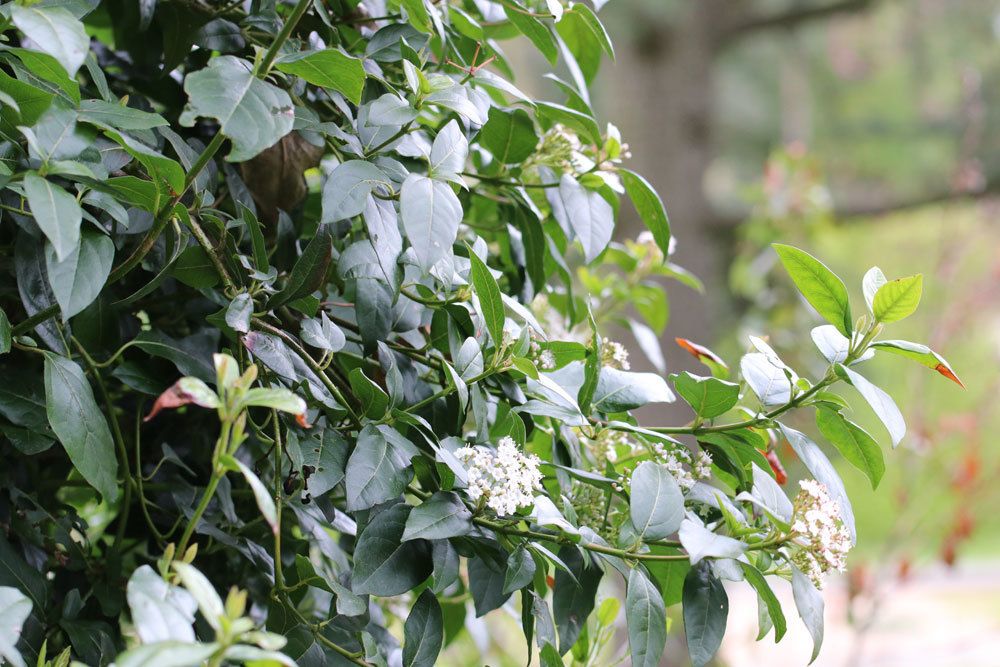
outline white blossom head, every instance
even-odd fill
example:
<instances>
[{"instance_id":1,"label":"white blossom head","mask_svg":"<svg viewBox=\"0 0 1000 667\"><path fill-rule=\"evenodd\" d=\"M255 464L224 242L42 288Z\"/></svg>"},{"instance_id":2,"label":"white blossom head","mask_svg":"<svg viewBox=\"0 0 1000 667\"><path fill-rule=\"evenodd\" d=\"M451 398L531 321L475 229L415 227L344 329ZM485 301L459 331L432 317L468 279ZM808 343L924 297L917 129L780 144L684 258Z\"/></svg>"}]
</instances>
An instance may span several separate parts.
<instances>
[{"instance_id":1,"label":"white blossom head","mask_svg":"<svg viewBox=\"0 0 1000 667\"><path fill-rule=\"evenodd\" d=\"M818 588L822 587L823 575L830 571L843 572L846 567L846 557L852 546L851 535L842 518L839 507L830 495L826 486L815 480L804 480L799 483L801 489L794 501L791 528L792 543L798 548L792 557L792 562L806 574Z\"/></svg>"},{"instance_id":2,"label":"white blossom head","mask_svg":"<svg viewBox=\"0 0 1000 667\"><path fill-rule=\"evenodd\" d=\"M601 361L604 366L624 370L630 370L629 355L628 351L620 342L604 339L601 345Z\"/></svg>"},{"instance_id":3,"label":"white blossom head","mask_svg":"<svg viewBox=\"0 0 1000 667\"><path fill-rule=\"evenodd\" d=\"M534 493L541 485L542 475L539 469L540 459L534 455L526 455L519 450L514 440L507 435L498 442L495 450L481 446L466 446L457 450L456 455L466 468L468 479L467 494L473 502L482 502L499 516L515 514L521 508L530 507L534 501Z\"/></svg>"}]
</instances>

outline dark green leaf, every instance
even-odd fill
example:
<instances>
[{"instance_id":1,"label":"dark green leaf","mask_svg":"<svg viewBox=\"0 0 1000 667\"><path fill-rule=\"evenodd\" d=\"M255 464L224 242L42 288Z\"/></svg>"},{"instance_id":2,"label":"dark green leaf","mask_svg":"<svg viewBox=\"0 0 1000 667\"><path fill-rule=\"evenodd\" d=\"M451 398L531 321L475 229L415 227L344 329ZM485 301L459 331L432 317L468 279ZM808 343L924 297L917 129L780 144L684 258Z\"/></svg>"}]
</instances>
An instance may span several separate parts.
<instances>
[{"instance_id":1,"label":"dark green leaf","mask_svg":"<svg viewBox=\"0 0 1000 667\"><path fill-rule=\"evenodd\" d=\"M669 257L671 233L669 220L664 206L659 196L645 178L633 171L623 168L619 173L626 190L644 224L651 233L664 258Z\"/></svg>"},{"instance_id":2,"label":"dark green leaf","mask_svg":"<svg viewBox=\"0 0 1000 667\"><path fill-rule=\"evenodd\" d=\"M47 412L49 424L64 447L74 465L86 481L99 491L108 502L114 502L118 496L118 465L111 433L104 416L95 401L91 387L80 368L70 360L52 353L45 353L45 384Z\"/></svg>"},{"instance_id":3,"label":"dark green leaf","mask_svg":"<svg viewBox=\"0 0 1000 667\"><path fill-rule=\"evenodd\" d=\"M721 644L726 628L729 604L726 592L722 583L712 572L707 562L690 570L684 582L683 597L683 613L686 639L691 662L694 667L703 667L711 661Z\"/></svg>"},{"instance_id":4,"label":"dark green leaf","mask_svg":"<svg viewBox=\"0 0 1000 667\"><path fill-rule=\"evenodd\" d=\"M32 172L27 172L24 177L23 184L25 194L36 222L51 244L58 260L62 261L69 257L79 245L82 211L75 197L56 185Z\"/></svg>"},{"instance_id":5,"label":"dark green leaf","mask_svg":"<svg viewBox=\"0 0 1000 667\"><path fill-rule=\"evenodd\" d=\"M665 538L678 530L684 517L684 498L674 477L664 465L650 461L644 461L635 468L631 478L630 505L632 523L638 535L648 542Z\"/></svg>"},{"instance_id":6,"label":"dark green leaf","mask_svg":"<svg viewBox=\"0 0 1000 667\"><path fill-rule=\"evenodd\" d=\"M470 248L469 255L471 280L477 295L483 320L496 348L495 355L499 355L502 343L505 318L504 308L499 287L488 266Z\"/></svg>"},{"instance_id":7,"label":"dark green leaf","mask_svg":"<svg viewBox=\"0 0 1000 667\"><path fill-rule=\"evenodd\" d=\"M246 161L273 145L292 130L294 118L293 106L287 92L253 76L251 64L232 55L213 57L206 68L188 74L184 81L184 89L190 101L180 119L182 125L193 126L198 117L209 117L219 121L223 133L232 143L233 147L227 158L231 162Z\"/></svg>"},{"instance_id":8,"label":"dark green leaf","mask_svg":"<svg viewBox=\"0 0 1000 667\"><path fill-rule=\"evenodd\" d=\"M412 589L426 579L431 573L430 549L427 541L417 540L405 542L401 540L410 507L404 504L397 504L376 514L360 535L356 544L352 588L356 594L368 593L380 596L390 596L399 595Z\"/></svg>"},{"instance_id":9,"label":"dark green leaf","mask_svg":"<svg viewBox=\"0 0 1000 667\"><path fill-rule=\"evenodd\" d=\"M83 231L79 244L66 258L59 260L52 245L46 245L46 262L48 279L62 315L64 321L82 311L97 298L104 286L112 267L114 256L114 245L110 238L101 233L88 229Z\"/></svg>"},{"instance_id":10,"label":"dark green leaf","mask_svg":"<svg viewBox=\"0 0 1000 667\"><path fill-rule=\"evenodd\" d=\"M404 625L404 642L402 659L404 667L432 667L436 662L443 643L443 624L441 607L434 594L425 589L419 596L410 611Z\"/></svg>"},{"instance_id":11,"label":"dark green leaf","mask_svg":"<svg viewBox=\"0 0 1000 667\"><path fill-rule=\"evenodd\" d=\"M768 584L764 576L758 569L746 562L740 562L745 578L756 590L760 599L766 607L770 619L775 629L775 643L780 642L786 631L786 620L779 601ZM766 626L757 636L758 642L767 632Z\"/></svg>"},{"instance_id":12,"label":"dark green leaf","mask_svg":"<svg viewBox=\"0 0 1000 667\"><path fill-rule=\"evenodd\" d=\"M659 591L640 566L636 566L629 573L626 595L625 606L632 665L636 667L656 667L660 662L666 642L666 612L663 600Z\"/></svg>"},{"instance_id":13,"label":"dark green leaf","mask_svg":"<svg viewBox=\"0 0 1000 667\"><path fill-rule=\"evenodd\" d=\"M433 540L465 535L472 531L472 514L456 493L439 491L411 511L402 538L405 541L419 538Z\"/></svg>"},{"instance_id":14,"label":"dark green leaf","mask_svg":"<svg viewBox=\"0 0 1000 667\"><path fill-rule=\"evenodd\" d=\"M397 497L403 493L412 476L409 463L416 452L414 446L386 425L377 426L369 424L362 429L358 436L357 444L351 454L346 467L346 500L348 510L353 511L369 508Z\"/></svg>"},{"instance_id":15,"label":"dark green leaf","mask_svg":"<svg viewBox=\"0 0 1000 667\"><path fill-rule=\"evenodd\" d=\"M324 283L332 258L332 231L329 226L324 225L319 228L314 236L310 241L293 267L284 287L268 301L268 308L273 309L316 291Z\"/></svg>"},{"instance_id":16,"label":"dark green leaf","mask_svg":"<svg viewBox=\"0 0 1000 667\"><path fill-rule=\"evenodd\" d=\"M503 593L512 593L529 585L533 580L536 570L536 564L534 558L523 545L520 545L509 555L503 589Z\"/></svg>"}]
</instances>

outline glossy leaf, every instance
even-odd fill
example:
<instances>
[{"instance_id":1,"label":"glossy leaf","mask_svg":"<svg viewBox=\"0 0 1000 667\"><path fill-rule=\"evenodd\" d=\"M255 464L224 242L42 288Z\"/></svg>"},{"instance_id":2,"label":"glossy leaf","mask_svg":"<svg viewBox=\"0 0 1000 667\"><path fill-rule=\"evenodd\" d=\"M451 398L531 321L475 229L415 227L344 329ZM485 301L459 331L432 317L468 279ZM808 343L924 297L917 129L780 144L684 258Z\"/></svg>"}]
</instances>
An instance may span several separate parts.
<instances>
[{"instance_id":1,"label":"glossy leaf","mask_svg":"<svg viewBox=\"0 0 1000 667\"><path fill-rule=\"evenodd\" d=\"M634 567L629 574L626 592L625 609L632 664L638 667L654 667L659 664L666 642L666 611L663 599L659 591L641 567Z\"/></svg>"},{"instance_id":2,"label":"glossy leaf","mask_svg":"<svg viewBox=\"0 0 1000 667\"><path fill-rule=\"evenodd\" d=\"M844 336L850 337L853 329L853 324L847 291L843 281L821 262L811 255L797 248L781 244L773 244L774 248L796 286L810 304L828 321L836 327Z\"/></svg>"},{"instance_id":3,"label":"glossy leaf","mask_svg":"<svg viewBox=\"0 0 1000 667\"><path fill-rule=\"evenodd\" d=\"M49 423L76 468L87 482L101 493L108 502L115 502L119 492L117 479L118 465L111 433L106 420L96 402L90 385L79 366L70 360L52 353L45 353L45 382L46 408Z\"/></svg>"}]
</instances>

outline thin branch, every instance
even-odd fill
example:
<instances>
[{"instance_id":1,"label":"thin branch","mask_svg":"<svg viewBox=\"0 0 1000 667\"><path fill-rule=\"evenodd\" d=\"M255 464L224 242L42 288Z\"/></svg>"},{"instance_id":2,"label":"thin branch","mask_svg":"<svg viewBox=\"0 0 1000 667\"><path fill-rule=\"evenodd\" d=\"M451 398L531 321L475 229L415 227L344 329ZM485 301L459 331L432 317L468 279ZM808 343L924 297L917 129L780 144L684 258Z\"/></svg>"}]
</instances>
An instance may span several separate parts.
<instances>
[{"instance_id":1,"label":"thin branch","mask_svg":"<svg viewBox=\"0 0 1000 667\"><path fill-rule=\"evenodd\" d=\"M864 11L875 5L875 0L840 0L826 4L806 6L797 6L784 12L745 16L737 19L724 29L720 44L727 47L734 40L753 35L762 31L778 29L795 29L811 22L828 19L839 14Z\"/></svg>"}]
</instances>

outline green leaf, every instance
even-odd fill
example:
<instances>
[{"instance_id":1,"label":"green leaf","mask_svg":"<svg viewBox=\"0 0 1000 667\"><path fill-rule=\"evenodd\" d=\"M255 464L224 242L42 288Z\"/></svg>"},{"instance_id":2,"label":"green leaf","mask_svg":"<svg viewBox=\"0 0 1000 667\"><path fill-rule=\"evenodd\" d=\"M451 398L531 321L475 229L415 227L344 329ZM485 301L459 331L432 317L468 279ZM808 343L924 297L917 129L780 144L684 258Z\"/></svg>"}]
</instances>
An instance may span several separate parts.
<instances>
[{"instance_id":1,"label":"green leaf","mask_svg":"<svg viewBox=\"0 0 1000 667\"><path fill-rule=\"evenodd\" d=\"M469 252L471 280L478 299L483 320L495 346L495 356L500 354L503 338L505 315L500 289L496 280L486 263L470 248Z\"/></svg>"},{"instance_id":2,"label":"green leaf","mask_svg":"<svg viewBox=\"0 0 1000 667\"><path fill-rule=\"evenodd\" d=\"M659 196L645 178L633 171L626 169L622 169L618 172L622 179L622 182L640 218L651 233L657 245L663 253L664 260L670 256L670 247L671 233L669 220L664 206Z\"/></svg>"},{"instance_id":3,"label":"green leaf","mask_svg":"<svg viewBox=\"0 0 1000 667\"><path fill-rule=\"evenodd\" d=\"M244 407L264 407L295 415L304 415L307 407L305 401L290 390L283 387L255 387L246 392L241 402Z\"/></svg>"},{"instance_id":4,"label":"green leaf","mask_svg":"<svg viewBox=\"0 0 1000 667\"><path fill-rule=\"evenodd\" d=\"M202 644L171 641L164 641L148 644L144 644L120 654L115 660L116 667L192 667L202 664L220 649L220 645L215 643Z\"/></svg>"},{"instance_id":5,"label":"green leaf","mask_svg":"<svg viewBox=\"0 0 1000 667\"><path fill-rule=\"evenodd\" d=\"M378 420L384 417L389 406L389 398L385 391L366 376L361 368L354 368L349 375L349 382L354 393L362 407L364 416L370 419Z\"/></svg>"},{"instance_id":6,"label":"green leaf","mask_svg":"<svg viewBox=\"0 0 1000 667\"><path fill-rule=\"evenodd\" d=\"M1 308L0 310L0 355L9 353L11 349L12 335L12 327L7 315Z\"/></svg>"},{"instance_id":7,"label":"green leaf","mask_svg":"<svg viewBox=\"0 0 1000 667\"><path fill-rule=\"evenodd\" d=\"M147 644L160 641L172 641L191 642L196 641L193 627L197 605L194 599L186 590L170 584L148 565L142 565L132 573L126 588L126 595L133 624L141 641Z\"/></svg>"},{"instance_id":8,"label":"green leaf","mask_svg":"<svg viewBox=\"0 0 1000 667\"><path fill-rule=\"evenodd\" d=\"M11 4L10 15L15 26L29 38L39 49L55 58L63 67L70 77L74 77L84 61L89 50L89 40L82 23L64 7Z\"/></svg>"},{"instance_id":9,"label":"green leaf","mask_svg":"<svg viewBox=\"0 0 1000 667\"><path fill-rule=\"evenodd\" d=\"M196 289L211 288L218 284L220 279L218 271L205 249L199 245L191 245L183 251L169 271L170 275L185 284Z\"/></svg>"},{"instance_id":10,"label":"green leaf","mask_svg":"<svg viewBox=\"0 0 1000 667\"><path fill-rule=\"evenodd\" d=\"M894 354L914 360L934 370L964 388L964 384L955 373L948 362L940 355L924 345L903 340L884 340L872 343L871 347L885 352Z\"/></svg>"},{"instance_id":11,"label":"green leaf","mask_svg":"<svg viewBox=\"0 0 1000 667\"><path fill-rule=\"evenodd\" d=\"M400 212L404 229L420 267L427 272L442 258L451 256L463 212L461 204L449 184L431 179L420 174L410 173L403 183L400 193Z\"/></svg>"},{"instance_id":12,"label":"green leaf","mask_svg":"<svg viewBox=\"0 0 1000 667\"><path fill-rule=\"evenodd\" d=\"M896 447L905 435L906 431L906 424L901 412L891 397L883 390L872 383L863 376L847 367L841 365L837 367L838 372L845 376L866 401L889 432L893 447Z\"/></svg>"},{"instance_id":13,"label":"green leaf","mask_svg":"<svg viewBox=\"0 0 1000 667\"><path fill-rule=\"evenodd\" d=\"M322 200L322 219L323 224L353 217L362 213L373 190L378 187L390 188L389 177L373 163L362 160L350 160L337 166L331 173L324 184Z\"/></svg>"},{"instance_id":14,"label":"green leaf","mask_svg":"<svg viewBox=\"0 0 1000 667\"><path fill-rule=\"evenodd\" d=\"M314 292L324 284L332 259L333 248L332 247L333 231L330 226L324 225L319 228L294 265L284 287L269 299L267 308L271 310Z\"/></svg>"},{"instance_id":15,"label":"green leaf","mask_svg":"<svg viewBox=\"0 0 1000 667\"><path fill-rule=\"evenodd\" d=\"M127 131L142 130L168 125L168 121L158 114L136 109L117 103L113 103L97 99L90 99L81 101L79 116L80 120L103 126L108 126Z\"/></svg>"},{"instance_id":16,"label":"green leaf","mask_svg":"<svg viewBox=\"0 0 1000 667\"><path fill-rule=\"evenodd\" d=\"M810 580L796 567L792 567L792 585L793 597L800 616L813 640L813 649L810 664L816 659L822 646L824 635L824 602L822 594L818 591Z\"/></svg>"},{"instance_id":17,"label":"green leaf","mask_svg":"<svg viewBox=\"0 0 1000 667\"><path fill-rule=\"evenodd\" d=\"M754 588L760 599L765 605L775 630L775 643L779 642L786 632L787 624L781 605L762 573L754 566L745 562L739 562L746 579ZM758 642L766 633L766 626L757 636Z\"/></svg>"},{"instance_id":18,"label":"green leaf","mask_svg":"<svg viewBox=\"0 0 1000 667\"><path fill-rule=\"evenodd\" d=\"M74 104L79 104L81 99L79 83L69 76L63 66L52 56L46 53L30 50L25 48L9 47L9 52L14 53L31 73L48 82L54 83L67 97Z\"/></svg>"},{"instance_id":19,"label":"green leaf","mask_svg":"<svg viewBox=\"0 0 1000 667\"><path fill-rule=\"evenodd\" d=\"M538 143L538 139L532 118L525 110L518 108L508 111L492 105L489 110L487 123L481 128L478 137L480 143L489 150L498 161L504 164L519 164L533 154Z\"/></svg>"},{"instance_id":20,"label":"green leaf","mask_svg":"<svg viewBox=\"0 0 1000 667\"><path fill-rule=\"evenodd\" d=\"M330 320L326 313L322 312L319 318L312 318L303 320L300 335L305 343L319 349L334 352L341 350L346 344L346 337L342 330Z\"/></svg>"},{"instance_id":21,"label":"green leaf","mask_svg":"<svg viewBox=\"0 0 1000 667\"><path fill-rule=\"evenodd\" d=\"M436 135L433 142L429 159L429 175L434 179L451 181L459 184L463 184L460 174L463 170L468 157L469 147L468 140L457 121L453 119L446 124Z\"/></svg>"},{"instance_id":22,"label":"green leaf","mask_svg":"<svg viewBox=\"0 0 1000 667\"><path fill-rule=\"evenodd\" d=\"M234 457L225 453L219 460L231 470L240 472L244 477L250 486L257 505L263 517L270 526L273 533L277 533L278 527L278 519L276 506L270 492L264 485L255 473L246 465Z\"/></svg>"},{"instance_id":23,"label":"green leaf","mask_svg":"<svg viewBox=\"0 0 1000 667\"><path fill-rule=\"evenodd\" d=\"M357 443L348 460L346 471L346 504L349 511L366 509L401 495L412 477L409 464L416 451L413 445L388 426L367 424L359 433Z\"/></svg>"},{"instance_id":24,"label":"green leaf","mask_svg":"<svg viewBox=\"0 0 1000 667\"><path fill-rule=\"evenodd\" d=\"M504 592L504 584L506 576L506 562L500 558L500 552L493 551L481 556L470 558L468 562L468 568L469 588L472 595L476 616L481 617L503 605L511 595Z\"/></svg>"},{"instance_id":25,"label":"green leaf","mask_svg":"<svg viewBox=\"0 0 1000 667\"><path fill-rule=\"evenodd\" d=\"M47 416L49 423L76 468L87 482L101 493L107 502L114 502L118 496L118 463L110 430L103 414L96 404L91 387L80 368L73 361L46 351L44 369Z\"/></svg>"},{"instance_id":26,"label":"green leaf","mask_svg":"<svg viewBox=\"0 0 1000 667\"><path fill-rule=\"evenodd\" d=\"M503 589L503 593L508 594L528 586L534 578L537 567L534 558L522 544L512 551L508 559Z\"/></svg>"},{"instance_id":27,"label":"green leaf","mask_svg":"<svg viewBox=\"0 0 1000 667\"><path fill-rule=\"evenodd\" d=\"M51 244L59 261L65 260L75 251L80 241L80 227L82 220L82 209L74 196L33 172L26 172L23 179L23 186L25 194L36 222Z\"/></svg>"},{"instance_id":28,"label":"green leaf","mask_svg":"<svg viewBox=\"0 0 1000 667\"><path fill-rule=\"evenodd\" d=\"M666 612L663 599L659 591L640 565L631 569L628 576L625 605L626 617L632 663L633 667L655 667L660 664L666 640Z\"/></svg>"},{"instance_id":29,"label":"green leaf","mask_svg":"<svg viewBox=\"0 0 1000 667\"><path fill-rule=\"evenodd\" d=\"M853 330L853 320L851 314L848 294L843 281L821 262L811 255L797 248L781 244L772 244L774 248L790 276L798 289L819 314L836 327L841 333L850 338Z\"/></svg>"},{"instance_id":30,"label":"green leaf","mask_svg":"<svg viewBox=\"0 0 1000 667\"><path fill-rule=\"evenodd\" d=\"M444 539L468 534L473 529L471 512L456 493L439 491L411 511L402 538L403 542L414 539Z\"/></svg>"},{"instance_id":31,"label":"green leaf","mask_svg":"<svg viewBox=\"0 0 1000 667\"><path fill-rule=\"evenodd\" d=\"M226 310L225 315L225 321L228 326L234 330L241 333L248 333L250 326L250 321L253 313L254 305L252 298L249 293L240 293L231 301Z\"/></svg>"},{"instance_id":32,"label":"green leaf","mask_svg":"<svg viewBox=\"0 0 1000 667\"><path fill-rule=\"evenodd\" d=\"M56 255L55 248L50 244L46 246L45 256L48 279L64 321L82 311L99 296L112 269L115 248L112 240L103 234L86 228L82 233L79 245L65 259L59 260Z\"/></svg>"},{"instance_id":33,"label":"green leaf","mask_svg":"<svg viewBox=\"0 0 1000 667\"><path fill-rule=\"evenodd\" d=\"M348 443L335 429L328 427L318 431L314 429L302 443L302 467L311 466L312 471L307 480L307 489L312 498L318 498L333 489L344 479L348 450Z\"/></svg>"},{"instance_id":34,"label":"green leaf","mask_svg":"<svg viewBox=\"0 0 1000 667\"><path fill-rule=\"evenodd\" d=\"M15 587L0 586L0 656L14 667L25 667L25 663L20 653L16 647L24 624L32 612L32 601Z\"/></svg>"},{"instance_id":35,"label":"green leaf","mask_svg":"<svg viewBox=\"0 0 1000 667\"><path fill-rule=\"evenodd\" d=\"M683 613L686 641L691 662L694 667L703 667L711 661L721 644L726 629L729 604L727 595L722 583L712 572L707 562L691 569L685 579L683 590Z\"/></svg>"},{"instance_id":36,"label":"green leaf","mask_svg":"<svg viewBox=\"0 0 1000 667\"><path fill-rule=\"evenodd\" d=\"M366 76L361 60L336 49L307 51L286 55L277 60L275 67L280 71L298 76L312 84L341 92L353 103L360 104Z\"/></svg>"},{"instance_id":37,"label":"green leaf","mask_svg":"<svg viewBox=\"0 0 1000 667\"><path fill-rule=\"evenodd\" d=\"M558 47L555 40L548 26L535 17L529 14L532 13L515 0L504 0L503 6L507 17L520 33L527 37L550 63L554 65L558 62Z\"/></svg>"},{"instance_id":38,"label":"green leaf","mask_svg":"<svg viewBox=\"0 0 1000 667\"><path fill-rule=\"evenodd\" d=\"M863 278L862 285L862 289L869 311L873 311L874 302L874 298L879 289L888 281L879 267L873 267L866 272Z\"/></svg>"},{"instance_id":39,"label":"green leaf","mask_svg":"<svg viewBox=\"0 0 1000 667\"><path fill-rule=\"evenodd\" d=\"M631 372L605 367L601 370L592 405L596 409L607 413L629 410L653 403L666 403L673 402L675 398L664 379L659 374Z\"/></svg>"},{"instance_id":40,"label":"green leaf","mask_svg":"<svg viewBox=\"0 0 1000 667\"><path fill-rule=\"evenodd\" d=\"M584 249L585 260L588 264L604 251L611 239L614 228L614 214L611 205L597 192L588 189L581 185L572 175L566 174L561 177L558 193L565 211L566 220Z\"/></svg>"},{"instance_id":41,"label":"green leaf","mask_svg":"<svg viewBox=\"0 0 1000 667\"><path fill-rule=\"evenodd\" d=\"M406 13L410 23L417 29L423 32L433 32L433 26L427 9L423 0L400 0L400 5L406 9Z\"/></svg>"},{"instance_id":42,"label":"green leaf","mask_svg":"<svg viewBox=\"0 0 1000 667\"><path fill-rule=\"evenodd\" d=\"M380 596L395 596L411 590L431 575L431 561L427 542L422 540L401 541L410 508L401 502L375 515L361 533L354 550L354 569L352 577L352 590L358 594L368 593Z\"/></svg>"},{"instance_id":43,"label":"green leaf","mask_svg":"<svg viewBox=\"0 0 1000 667\"><path fill-rule=\"evenodd\" d=\"M887 282L879 288L874 297L872 307L874 315L879 322L888 323L899 321L907 317L915 311L919 304L922 292L922 274L897 279Z\"/></svg>"},{"instance_id":44,"label":"green leaf","mask_svg":"<svg viewBox=\"0 0 1000 667\"><path fill-rule=\"evenodd\" d=\"M638 535L648 542L665 538L677 531L684 517L684 498L674 477L664 465L650 461L644 461L635 468L631 478L630 505L632 523Z\"/></svg>"},{"instance_id":45,"label":"green leaf","mask_svg":"<svg viewBox=\"0 0 1000 667\"><path fill-rule=\"evenodd\" d=\"M402 663L404 667L434 667L444 641L442 612L441 607L434 594L429 590L424 590L417 598L404 624L404 641Z\"/></svg>"},{"instance_id":46,"label":"green leaf","mask_svg":"<svg viewBox=\"0 0 1000 667\"><path fill-rule=\"evenodd\" d=\"M739 385L712 377L699 377L687 372L679 374L674 374L670 376L678 393L695 411L698 416L704 418L712 418L723 414L735 406L739 399Z\"/></svg>"},{"instance_id":47,"label":"green leaf","mask_svg":"<svg viewBox=\"0 0 1000 667\"><path fill-rule=\"evenodd\" d=\"M823 435L838 449L845 459L864 473L869 479L873 490L877 487L885 471L884 457L880 448L867 432L844 417L840 413L828 408L818 408L816 415L816 423Z\"/></svg>"},{"instance_id":48,"label":"green leaf","mask_svg":"<svg viewBox=\"0 0 1000 667\"><path fill-rule=\"evenodd\" d=\"M559 654L565 654L578 639L587 619L595 606L596 593L602 577L602 572L599 566L590 562L589 557L582 555L580 550L575 547L563 547L557 555L566 565L568 570L558 569L555 576L555 584L553 592L553 610L559 638Z\"/></svg>"},{"instance_id":49,"label":"green leaf","mask_svg":"<svg viewBox=\"0 0 1000 667\"><path fill-rule=\"evenodd\" d=\"M566 125L580 133L586 139L597 145L601 145L601 131L593 117L562 105L546 102L536 102L537 114L551 125L559 123Z\"/></svg>"},{"instance_id":50,"label":"green leaf","mask_svg":"<svg viewBox=\"0 0 1000 667\"><path fill-rule=\"evenodd\" d=\"M792 385L783 368L772 363L765 354L757 352L745 354L741 359L740 366L743 379L765 407L787 404L791 398Z\"/></svg>"},{"instance_id":51,"label":"green leaf","mask_svg":"<svg viewBox=\"0 0 1000 667\"><path fill-rule=\"evenodd\" d=\"M232 162L246 161L273 145L293 129L294 111L291 100L285 91L254 77L250 63L233 56L212 57L206 68L188 74L184 81L184 89L188 96L189 103L180 117L180 123L191 128L199 116L219 120L223 134L232 142L233 147L226 159Z\"/></svg>"}]
</instances>

